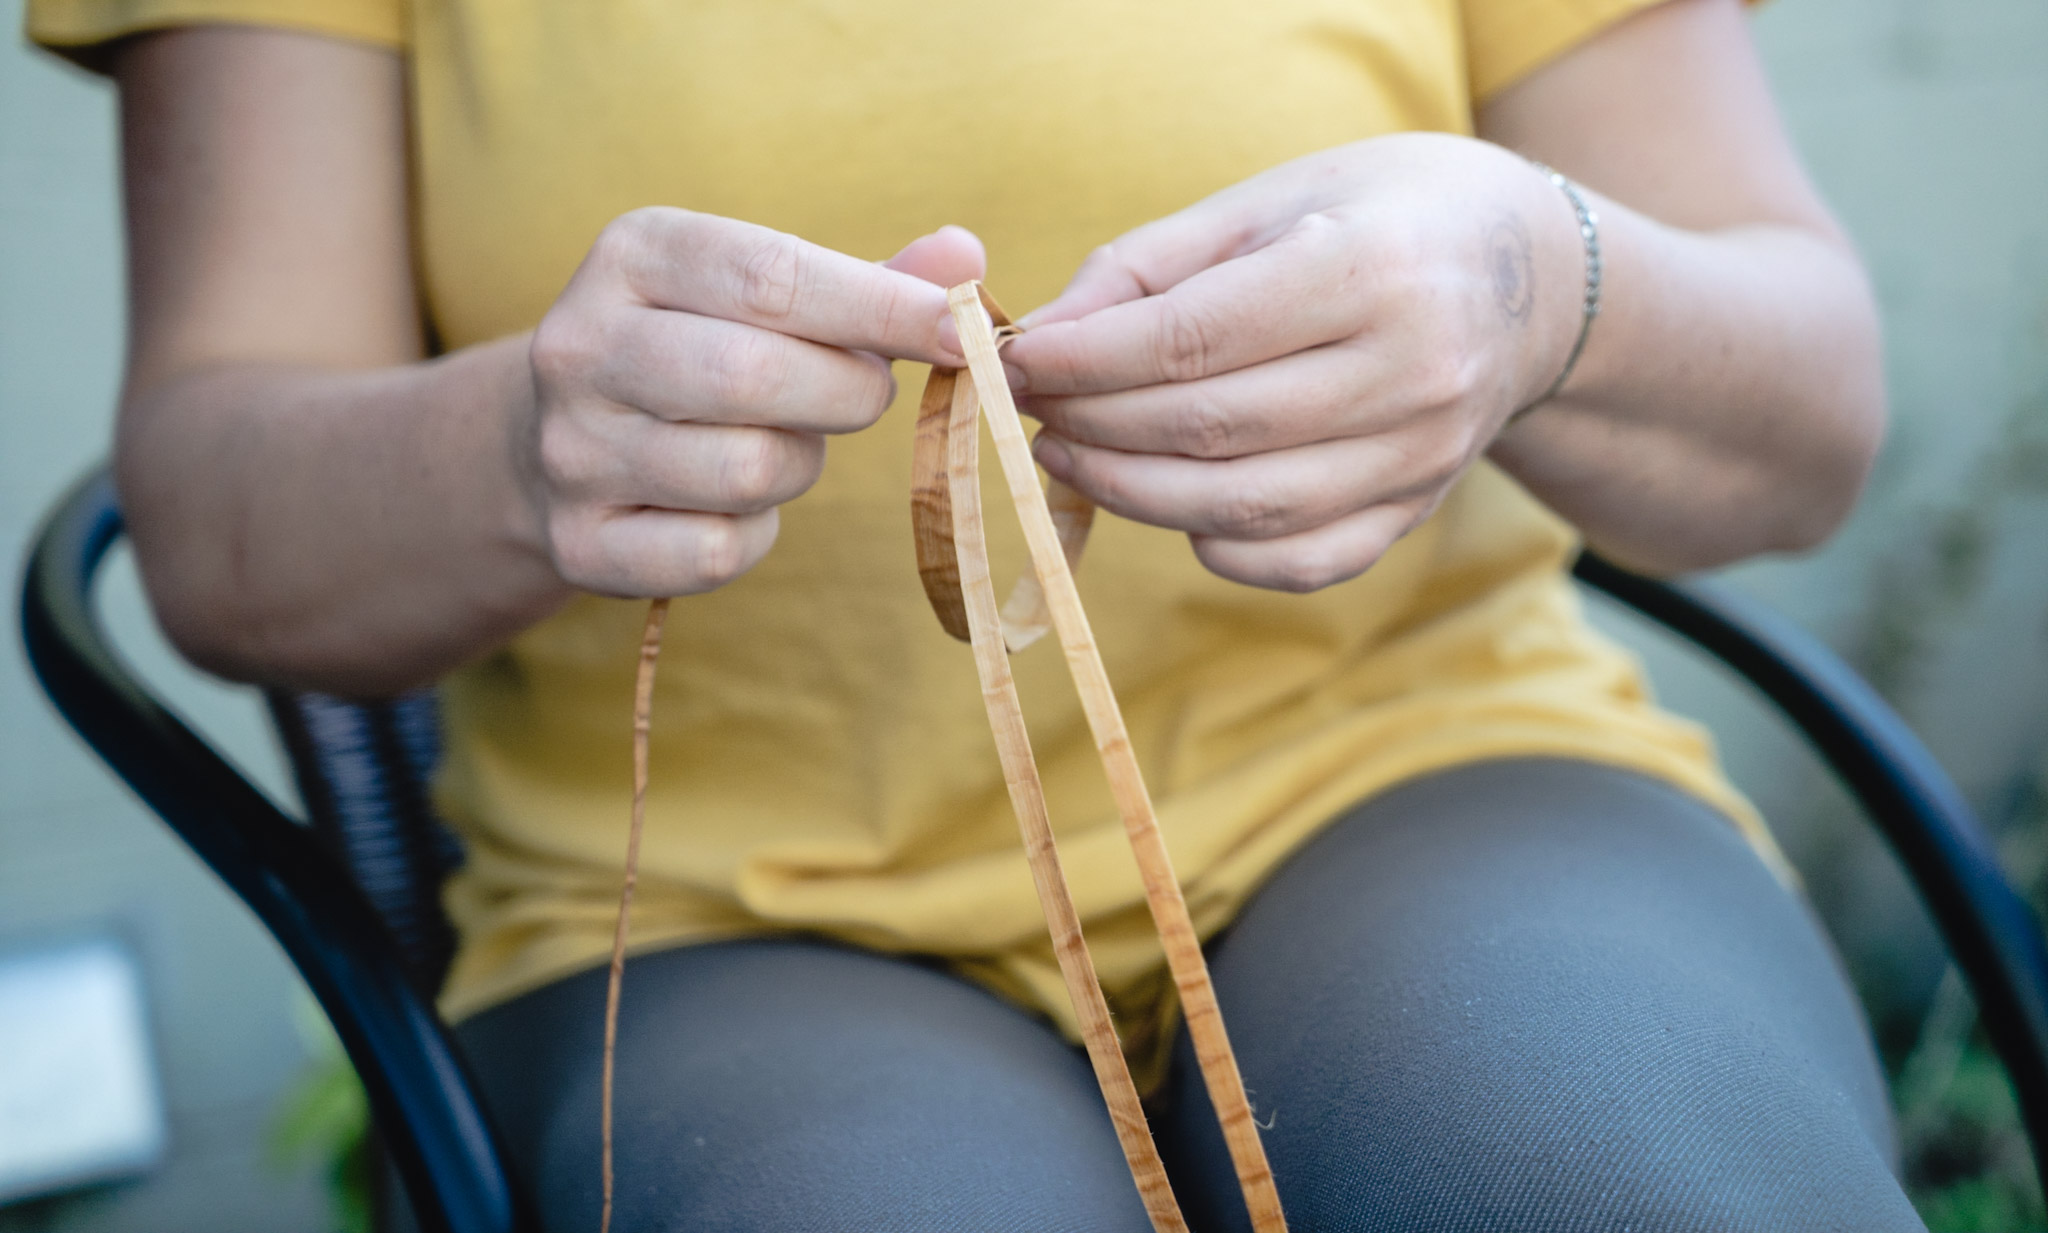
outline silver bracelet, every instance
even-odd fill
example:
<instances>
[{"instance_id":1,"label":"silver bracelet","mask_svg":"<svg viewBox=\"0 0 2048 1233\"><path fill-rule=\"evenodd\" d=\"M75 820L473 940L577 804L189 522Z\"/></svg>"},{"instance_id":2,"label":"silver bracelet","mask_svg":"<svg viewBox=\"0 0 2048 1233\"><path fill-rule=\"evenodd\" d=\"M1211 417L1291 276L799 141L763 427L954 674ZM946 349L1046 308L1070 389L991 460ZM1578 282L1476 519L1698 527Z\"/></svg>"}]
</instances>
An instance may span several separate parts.
<instances>
[{"instance_id":1,"label":"silver bracelet","mask_svg":"<svg viewBox=\"0 0 2048 1233\"><path fill-rule=\"evenodd\" d=\"M1511 423L1557 395L1570 377L1585 347L1593 321L1598 316L1601 304L1602 264L1597 215L1588 205L1575 183L1545 164L1530 160L1535 169L1542 174L1566 196L1576 215L1585 255L1586 277L1581 324L1576 340L1558 377L1541 396L1511 417Z\"/></svg>"}]
</instances>

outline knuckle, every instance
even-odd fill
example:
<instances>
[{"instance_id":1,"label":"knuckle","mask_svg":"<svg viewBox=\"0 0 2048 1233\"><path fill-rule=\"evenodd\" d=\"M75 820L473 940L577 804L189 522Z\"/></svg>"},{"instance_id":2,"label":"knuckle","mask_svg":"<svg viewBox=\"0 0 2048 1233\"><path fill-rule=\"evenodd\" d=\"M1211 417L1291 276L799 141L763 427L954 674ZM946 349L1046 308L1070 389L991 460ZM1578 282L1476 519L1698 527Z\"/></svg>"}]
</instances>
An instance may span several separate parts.
<instances>
[{"instance_id":1,"label":"knuckle","mask_svg":"<svg viewBox=\"0 0 2048 1233\"><path fill-rule=\"evenodd\" d=\"M1434 482L1441 483L1457 475L1468 463L1473 455L1476 442L1475 436L1468 426L1458 422L1428 435L1418 458L1419 470Z\"/></svg>"},{"instance_id":2,"label":"knuckle","mask_svg":"<svg viewBox=\"0 0 2048 1233\"><path fill-rule=\"evenodd\" d=\"M568 583L582 589L600 589L605 579L604 560L588 522L578 514L565 511L555 511L547 519L548 550L556 572Z\"/></svg>"},{"instance_id":3,"label":"knuckle","mask_svg":"<svg viewBox=\"0 0 2048 1233\"><path fill-rule=\"evenodd\" d=\"M1319 210L1302 215L1286 227L1274 241L1275 246L1304 249L1311 253L1322 252L1344 241L1346 229L1341 221L1327 212Z\"/></svg>"},{"instance_id":4,"label":"knuckle","mask_svg":"<svg viewBox=\"0 0 2048 1233\"><path fill-rule=\"evenodd\" d=\"M1174 451L1185 455L1207 459L1223 459L1237 456L1242 450L1242 427L1235 416L1210 396L1192 395L1174 422Z\"/></svg>"},{"instance_id":5,"label":"knuckle","mask_svg":"<svg viewBox=\"0 0 2048 1233\"><path fill-rule=\"evenodd\" d=\"M591 248L591 259L601 267L613 270L630 270L644 260L647 253L655 246L658 232L675 221L683 212L672 207L649 206L635 209L617 216L603 227Z\"/></svg>"},{"instance_id":6,"label":"knuckle","mask_svg":"<svg viewBox=\"0 0 2048 1233\"><path fill-rule=\"evenodd\" d=\"M887 362L877 358L863 366L866 374L851 400L856 424L860 427L867 427L877 422L894 402L898 391L893 370Z\"/></svg>"},{"instance_id":7,"label":"knuckle","mask_svg":"<svg viewBox=\"0 0 2048 1233\"><path fill-rule=\"evenodd\" d=\"M552 489L574 488L590 469L589 451L583 432L560 417L551 415L541 423L535 436L535 450L541 473Z\"/></svg>"},{"instance_id":8,"label":"knuckle","mask_svg":"<svg viewBox=\"0 0 2048 1233\"><path fill-rule=\"evenodd\" d=\"M1141 289L1144 282L1125 260L1122 253L1114 242L1106 242L1090 251L1077 269L1077 280L1090 279L1107 279Z\"/></svg>"},{"instance_id":9,"label":"knuckle","mask_svg":"<svg viewBox=\"0 0 2048 1233\"><path fill-rule=\"evenodd\" d=\"M700 589L712 589L726 585L741 576L752 564L740 523L730 518L720 517L707 520L695 534L691 551L693 574Z\"/></svg>"},{"instance_id":10,"label":"knuckle","mask_svg":"<svg viewBox=\"0 0 2048 1233\"><path fill-rule=\"evenodd\" d=\"M590 248L589 259L596 266L606 269L617 269L626 264L632 252L639 248L646 221L639 211L634 211L614 218L601 229Z\"/></svg>"},{"instance_id":11,"label":"knuckle","mask_svg":"<svg viewBox=\"0 0 2048 1233\"><path fill-rule=\"evenodd\" d=\"M580 384L598 367L604 349L598 332L583 313L556 309L545 315L535 329L529 344L529 364L536 379L546 388L557 389Z\"/></svg>"},{"instance_id":12,"label":"knuckle","mask_svg":"<svg viewBox=\"0 0 2048 1233\"><path fill-rule=\"evenodd\" d=\"M1215 514L1216 521L1223 532L1237 538L1259 539L1271 535L1283 525L1290 511L1290 504L1284 496L1263 485L1239 484L1219 499Z\"/></svg>"},{"instance_id":13,"label":"knuckle","mask_svg":"<svg viewBox=\"0 0 2048 1233\"><path fill-rule=\"evenodd\" d=\"M741 256L739 298L743 309L759 318L774 321L787 319L794 314L803 292L807 274L802 245L795 237L777 232L765 232L753 240Z\"/></svg>"},{"instance_id":14,"label":"knuckle","mask_svg":"<svg viewBox=\"0 0 2048 1233\"><path fill-rule=\"evenodd\" d=\"M1474 394L1477 388L1476 366L1455 350L1444 348L1418 361L1414 378L1415 399L1423 407L1434 410L1446 410L1462 404Z\"/></svg>"},{"instance_id":15,"label":"knuckle","mask_svg":"<svg viewBox=\"0 0 2048 1233\"><path fill-rule=\"evenodd\" d=\"M710 350L706 374L712 395L719 405L732 410L752 410L772 407L787 389L784 368L778 361L778 346L774 337L763 331L743 328L731 331Z\"/></svg>"},{"instance_id":16,"label":"knuckle","mask_svg":"<svg viewBox=\"0 0 2048 1233\"><path fill-rule=\"evenodd\" d=\"M1296 594L1305 594L1320 590L1336 580L1322 561L1288 553L1275 562L1269 585L1274 589Z\"/></svg>"},{"instance_id":17,"label":"knuckle","mask_svg":"<svg viewBox=\"0 0 2048 1233\"><path fill-rule=\"evenodd\" d=\"M1304 594L1319 590L1343 578L1326 555L1297 544L1272 545L1196 537L1195 546L1197 554L1207 568L1218 575L1244 584L1287 593Z\"/></svg>"},{"instance_id":18,"label":"knuckle","mask_svg":"<svg viewBox=\"0 0 2048 1233\"><path fill-rule=\"evenodd\" d=\"M749 431L738 436L724 453L719 470L718 482L721 492L730 503L746 509L754 509L775 503L785 480L784 451L776 435L766 431Z\"/></svg>"},{"instance_id":19,"label":"knuckle","mask_svg":"<svg viewBox=\"0 0 2048 1233\"><path fill-rule=\"evenodd\" d=\"M873 323L873 333L877 338L892 339L905 331L913 312L913 305L900 282L887 278L874 279L866 289L864 317Z\"/></svg>"},{"instance_id":20,"label":"knuckle","mask_svg":"<svg viewBox=\"0 0 2048 1233\"><path fill-rule=\"evenodd\" d=\"M1274 553L1267 585L1274 589L1297 594L1304 594L1318 591L1354 576L1359 571L1351 568L1326 546L1296 545Z\"/></svg>"},{"instance_id":21,"label":"knuckle","mask_svg":"<svg viewBox=\"0 0 2048 1233\"><path fill-rule=\"evenodd\" d=\"M1208 315L1198 309L1168 301L1162 303L1162 313L1154 346L1161 377L1170 382L1190 381L1207 374L1216 348L1215 327Z\"/></svg>"}]
</instances>

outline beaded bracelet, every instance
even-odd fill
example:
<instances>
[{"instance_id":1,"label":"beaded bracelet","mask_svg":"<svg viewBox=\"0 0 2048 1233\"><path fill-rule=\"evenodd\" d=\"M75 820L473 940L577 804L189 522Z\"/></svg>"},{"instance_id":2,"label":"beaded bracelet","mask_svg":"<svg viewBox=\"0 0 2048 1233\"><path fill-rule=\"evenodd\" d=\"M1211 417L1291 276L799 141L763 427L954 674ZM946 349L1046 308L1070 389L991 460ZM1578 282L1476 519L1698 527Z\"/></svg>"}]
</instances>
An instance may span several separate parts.
<instances>
[{"instance_id":1,"label":"beaded bracelet","mask_svg":"<svg viewBox=\"0 0 2048 1233\"><path fill-rule=\"evenodd\" d=\"M1571 375L1585 347L1593 321L1598 316L1601 304L1602 264L1597 215L1588 205L1575 183L1547 165L1531 160L1533 166L1564 194L1575 212L1585 253L1586 275L1581 324L1576 340L1559 375L1543 394L1515 415L1516 419L1557 395Z\"/></svg>"}]
</instances>

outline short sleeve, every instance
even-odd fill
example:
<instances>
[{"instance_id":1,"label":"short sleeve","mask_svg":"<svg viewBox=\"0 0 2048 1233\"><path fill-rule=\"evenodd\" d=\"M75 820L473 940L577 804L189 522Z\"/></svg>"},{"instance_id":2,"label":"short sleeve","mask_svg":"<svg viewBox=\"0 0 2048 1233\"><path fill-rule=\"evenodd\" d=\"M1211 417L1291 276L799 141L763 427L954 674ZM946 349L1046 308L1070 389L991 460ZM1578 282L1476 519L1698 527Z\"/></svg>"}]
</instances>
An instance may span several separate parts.
<instances>
[{"instance_id":1,"label":"short sleeve","mask_svg":"<svg viewBox=\"0 0 2048 1233\"><path fill-rule=\"evenodd\" d=\"M1470 88L1474 101L1482 101L1620 20L1662 2L1658 0L1459 0L1465 30Z\"/></svg>"},{"instance_id":2,"label":"short sleeve","mask_svg":"<svg viewBox=\"0 0 2048 1233\"><path fill-rule=\"evenodd\" d=\"M218 23L267 26L339 37L399 49L405 44L405 0L26 0L25 32L30 41L91 67L95 64L94 50L123 36L182 25Z\"/></svg>"}]
</instances>

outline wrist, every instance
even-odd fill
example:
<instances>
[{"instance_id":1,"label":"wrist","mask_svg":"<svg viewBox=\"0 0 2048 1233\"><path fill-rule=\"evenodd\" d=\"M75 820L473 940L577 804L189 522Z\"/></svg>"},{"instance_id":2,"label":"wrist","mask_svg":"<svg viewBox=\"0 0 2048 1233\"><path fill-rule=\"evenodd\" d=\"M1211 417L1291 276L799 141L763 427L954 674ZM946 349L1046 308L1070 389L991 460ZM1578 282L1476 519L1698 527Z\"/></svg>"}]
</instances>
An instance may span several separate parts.
<instances>
[{"instance_id":1,"label":"wrist","mask_svg":"<svg viewBox=\"0 0 2048 1233\"><path fill-rule=\"evenodd\" d=\"M1562 394L1571 385L1601 310L1604 278L1599 215L1595 205L1575 182L1541 162L1520 159L1539 184L1535 191L1546 200L1532 203L1540 209L1550 252L1549 265L1560 274L1544 299L1550 308L1542 345L1532 349L1533 359L1523 396L1507 421L1511 424Z\"/></svg>"},{"instance_id":2,"label":"wrist","mask_svg":"<svg viewBox=\"0 0 2048 1233\"><path fill-rule=\"evenodd\" d=\"M541 396L531 357L532 331L493 344L504 348L505 370L494 403L502 415L498 523L509 546L531 564L542 566L555 575L548 533L549 500L546 480L541 461Z\"/></svg>"},{"instance_id":3,"label":"wrist","mask_svg":"<svg viewBox=\"0 0 2048 1233\"><path fill-rule=\"evenodd\" d=\"M519 335L476 346L441 358L444 397L434 401L460 409L443 420L456 439L442 442L442 456L458 462L451 472L464 478L451 485L450 500L443 503L458 541L472 546L472 597L494 614L493 623L528 624L556 608L571 593L554 566L546 535L546 509L536 453L538 406L529 357L529 336Z\"/></svg>"}]
</instances>

